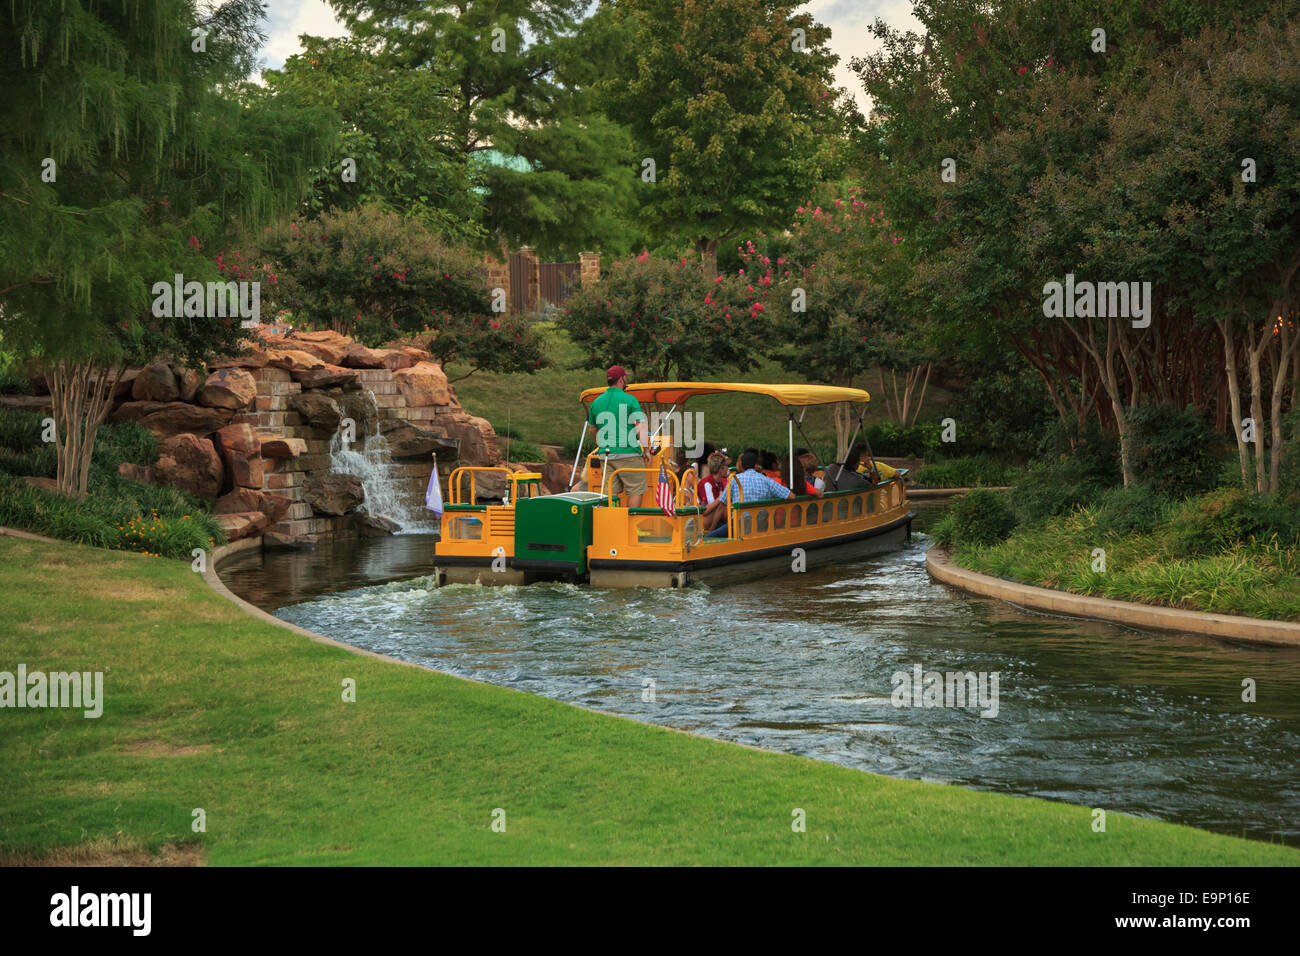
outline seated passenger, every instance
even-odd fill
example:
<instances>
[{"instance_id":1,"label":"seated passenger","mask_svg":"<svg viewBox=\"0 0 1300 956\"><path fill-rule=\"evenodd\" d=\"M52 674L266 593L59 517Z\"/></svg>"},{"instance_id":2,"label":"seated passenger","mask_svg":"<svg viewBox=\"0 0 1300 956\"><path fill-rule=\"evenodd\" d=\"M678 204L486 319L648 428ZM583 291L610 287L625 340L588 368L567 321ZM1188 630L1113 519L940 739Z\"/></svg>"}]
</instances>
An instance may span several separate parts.
<instances>
[{"instance_id":1,"label":"seated passenger","mask_svg":"<svg viewBox=\"0 0 1300 956\"><path fill-rule=\"evenodd\" d=\"M797 455L791 464L791 459L783 459L780 463L780 470L788 480L793 466L793 482L790 486L796 495L805 495L820 496L821 492L807 478L802 459Z\"/></svg>"},{"instance_id":2,"label":"seated passenger","mask_svg":"<svg viewBox=\"0 0 1300 956\"><path fill-rule=\"evenodd\" d=\"M844 462L832 464L825 469L825 486L827 491L839 491L870 487L872 482L858 471L862 452L866 449L864 445L858 444L851 449Z\"/></svg>"},{"instance_id":3,"label":"seated passenger","mask_svg":"<svg viewBox=\"0 0 1300 956\"><path fill-rule=\"evenodd\" d=\"M726 511L723 498L723 491L727 478L727 468L728 460L725 454L718 451L709 456L707 464L707 476L701 480L699 487L699 504L706 509L703 516L703 530L708 531L717 526L718 522L724 520Z\"/></svg>"},{"instance_id":4,"label":"seated passenger","mask_svg":"<svg viewBox=\"0 0 1300 956\"><path fill-rule=\"evenodd\" d=\"M757 470L758 458L757 454L747 451L741 457L737 473L730 477L727 482L727 493L724 499L736 503L788 498L794 496L790 490ZM722 510L724 521L708 533L707 537L722 537L727 535L728 529L725 520L726 508Z\"/></svg>"},{"instance_id":5,"label":"seated passenger","mask_svg":"<svg viewBox=\"0 0 1300 956\"><path fill-rule=\"evenodd\" d=\"M777 456L773 452L764 450L759 455L759 470L769 478L781 484L785 485L786 477L779 468L779 464Z\"/></svg>"},{"instance_id":6,"label":"seated passenger","mask_svg":"<svg viewBox=\"0 0 1300 956\"><path fill-rule=\"evenodd\" d=\"M819 495L825 490L824 473L818 463L815 455L806 451L796 451L796 455L804 470L805 475L809 483L814 489L814 493Z\"/></svg>"}]
</instances>

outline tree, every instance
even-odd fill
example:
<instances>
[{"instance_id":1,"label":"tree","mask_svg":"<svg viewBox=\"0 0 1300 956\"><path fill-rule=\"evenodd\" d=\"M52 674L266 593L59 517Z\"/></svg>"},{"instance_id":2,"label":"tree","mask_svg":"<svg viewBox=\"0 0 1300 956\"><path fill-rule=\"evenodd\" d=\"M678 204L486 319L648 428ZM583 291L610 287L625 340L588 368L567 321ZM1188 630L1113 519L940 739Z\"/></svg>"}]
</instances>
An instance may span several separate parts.
<instances>
[{"instance_id":1,"label":"tree","mask_svg":"<svg viewBox=\"0 0 1300 956\"><path fill-rule=\"evenodd\" d=\"M218 246L251 220L288 209L302 198L307 165L319 161L327 135L325 116L271 102L250 110L240 88L262 38L256 27L263 12L257 0L231 0L204 14L193 0L160 0L150 4L62 5L20 0L4 8L6 28L0 36L0 75L9 94L0 110L0 308L6 347L39 361L51 386L58 437L58 488L65 493L85 495L94 440L124 366L166 352L196 363L211 352L231 349L241 336L240 319L200 306L172 319L157 308L156 283L169 287L178 272L190 283L220 278L205 247Z\"/></svg>"},{"instance_id":2,"label":"tree","mask_svg":"<svg viewBox=\"0 0 1300 956\"><path fill-rule=\"evenodd\" d=\"M825 48L830 30L790 7L757 0L621 0L611 7L617 33L625 39L625 62L636 64L595 84L607 114L622 119L631 129L639 164L628 175L648 175L647 161L654 161L655 179L642 208L642 218L654 235L688 241L701 257L710 276L715 272L718 244L776 223L783 223L811 185L832 177L847 124L831 85L831 70L838 59Z\"/></svg>"},{"instance_id":3,"label":"tree","mask_svg":"<svg viewBox=\"0 0 1300 956\"><path fill-rule=\"evenodd\" d=\"M482 239L482 197L473 189L474 177L454 128L455 116L446 77L431 70L388 66L355 38L322 39L306 36L304 52L289 58L281 71L265 70L265 98L282 98L330 109L336 114L337 145L328 162L314 169L313 190L305 211L309 217L329 209L349 209L372 203L418 218L445 238L458 241Z\"/></svg>"},{"instance_id":4,"label":"tree","mask_svg":"<svg viewBox=\"0 0 1300 956\"><path fill-rule=\"evenodd\" d=\"M396 337L430 334L425 347L444 365L454 360L468 362L473 368L507 372L536 370L542 362L537 336L524 319L490 313L485 268L475 257L444 242L419 221L371 205L323 215L299 227L295 221L271 233L256 256L268 288L273 288L273 306L292 310L300 320L357 337L362 343L377 346Z\"/></svg>"}]
</instances>

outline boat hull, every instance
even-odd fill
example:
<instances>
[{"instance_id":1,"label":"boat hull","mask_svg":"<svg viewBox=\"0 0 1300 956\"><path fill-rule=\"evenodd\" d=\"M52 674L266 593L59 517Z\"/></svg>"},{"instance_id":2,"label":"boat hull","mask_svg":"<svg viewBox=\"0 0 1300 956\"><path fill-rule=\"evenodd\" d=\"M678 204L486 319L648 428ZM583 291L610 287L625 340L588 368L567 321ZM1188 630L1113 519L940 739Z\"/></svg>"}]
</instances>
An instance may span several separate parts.
<instances>
[{"instance_id":1,"label":"boat hull","mask_svg":"<svg viewBox=\"0 0 1300 956\"><path fill-rule=\"evenodd\" d=\"M684 587L696 582L714 585L740 582L763 576L794 573L792 551L788 546L682 561L620 561L616 559L594 559L590 561L589 583L594 587L613 588L640 587ZM846 563L900 548L910 539L911 522L916 513L910 511L889 523L849 535L811 541L798 545L804 552L803 565L805 569Z\"/></svg>"}]
</instances>

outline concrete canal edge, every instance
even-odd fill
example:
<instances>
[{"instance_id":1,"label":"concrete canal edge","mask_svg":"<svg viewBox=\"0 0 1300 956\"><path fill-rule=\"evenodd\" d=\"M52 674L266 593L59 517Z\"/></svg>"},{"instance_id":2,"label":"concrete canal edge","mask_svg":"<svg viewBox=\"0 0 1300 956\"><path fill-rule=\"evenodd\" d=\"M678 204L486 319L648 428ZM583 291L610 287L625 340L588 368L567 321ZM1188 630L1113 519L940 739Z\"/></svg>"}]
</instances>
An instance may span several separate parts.
<instances>
[{"instance_id":1,"label":"concrete canal edge","mask_svg":"<svg viewBox=\"0 0 1300 956\"><path fill-rule=\"evenodd\" d=\"M1142 630L1171 631L1200 634L1230 641L1275 646L1300 647L1300 624L1140 604L1092 597L1019 583L974 572L954 565L947 552L940 548L931 548L926 554L926 568L934 580L978 596L1000 600L1015 606L1052 614L1103 621Z\"/></svg>"}]
</instances>

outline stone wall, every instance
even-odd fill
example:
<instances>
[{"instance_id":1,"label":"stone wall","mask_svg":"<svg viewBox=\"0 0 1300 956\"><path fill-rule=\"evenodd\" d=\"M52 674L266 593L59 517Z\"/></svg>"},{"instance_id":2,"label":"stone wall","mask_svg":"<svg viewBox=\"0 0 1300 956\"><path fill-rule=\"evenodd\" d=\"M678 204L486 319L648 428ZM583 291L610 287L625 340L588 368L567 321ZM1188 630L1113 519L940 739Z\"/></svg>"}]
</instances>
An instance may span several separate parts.
<instances>
[{"instance_id":1,"label":"stone wall","mask_svg":"<svg viewBox=\"0 0 1300 956\"><path fill-rule=\"evenodd\" d=\"M127 374L112 421L137 421L160 438L159 462L149 470L125 465L134 479L174 485L215 501L214 508L231 541L263 533L269 542L293 546L328 536L383 532L384 526L366 518L352 486L331 476L330 445L344 418L353 418L358 443L379 429L394 456L390 472L415 507L422 508L434 452L444 481L456 465L497 465L501 459L496 437L488 421L465 413L441 369L426 351L408 347L372 350L334 332L279 333L262 328L243 354L198 373L161 361Z\"/></svg>"}]
</instances>

